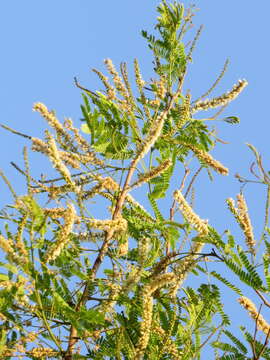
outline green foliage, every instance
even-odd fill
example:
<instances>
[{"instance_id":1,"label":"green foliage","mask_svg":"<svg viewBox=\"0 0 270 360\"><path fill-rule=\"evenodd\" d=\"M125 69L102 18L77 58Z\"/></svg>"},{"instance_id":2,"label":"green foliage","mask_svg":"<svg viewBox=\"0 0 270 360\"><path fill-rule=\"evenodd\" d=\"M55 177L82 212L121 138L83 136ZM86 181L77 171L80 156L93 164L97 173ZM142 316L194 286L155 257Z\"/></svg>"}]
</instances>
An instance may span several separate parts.
<instances>
[{"instance_id":1,"label":"green foliage","mask_svg":"<svg viewBox=\"0 0 270 360\"><path fill-rule=\"evenodd\" d=\"M194 184L202 171L217 170L217 161L208 154L216 144L216 136L206 120L214 120L228 102L228 93L203 103L201 110L222 107L212 118L194 119L193 115L201 100L210 94L224 75L228 61L210 89L197 100L191 102L191 93L183 91L184 81L202 26L187 45L186 33L191 28L194 8L184 9L184 5L163 0L157 8L158 16L154 35L142 32L153 55L155 79L144 82L137 59L134 63L136 88L130 85L126 63L121 63L119 73L109 59L104 60L111 80L95 69L106 90L93 92L75 82L82 91L81 128L85 138L69 119L62 125L54 113L38 102L34 107L48 122L55 134L45 131L44 140L32 138L32 149L48 157L57 174L55 179L34 179L24 151L25 170L15 167L26 179L27 195L17 196L7 178L0 172L15 201L1 211L0 218L5 223L0 234L0 246L2 250L0 281L0 349L1 359L16 357L38 358L112 360L180 360L202 359L205 351L214 352L216 359L245 359L270 358L267 340L263 343L244 330L243 334L248 346L228 329L234 322L223 309L224 295L217 284L221 283L238 295L245 295L246 285L268 304L265 297L270 290L268 224L266 220L261 242L265 247L261 263L256 256L255 248L253 253L240 246L228 229L222 234L202 220L194 208ZM270 188L269 179L262 167L261 157L253 145L248 145L252 151L262 175L261 182ZM221 120L236 125L240 120L235 116L228 116ZM239 286L234 285L233 274L239 279ZM193 165L195 155L202 166ZM133 189L140 184L141 188L137 194ZM192 275L196 275L196 286L192 281ZM135 199L140 193L141 204ZM268 196L266 212L270 209ZM258 321L256 331L262 330ZM242 235L247 236L246 227ZM17 134L15 130L3 127Z\"/></svg>"}]
</instances>

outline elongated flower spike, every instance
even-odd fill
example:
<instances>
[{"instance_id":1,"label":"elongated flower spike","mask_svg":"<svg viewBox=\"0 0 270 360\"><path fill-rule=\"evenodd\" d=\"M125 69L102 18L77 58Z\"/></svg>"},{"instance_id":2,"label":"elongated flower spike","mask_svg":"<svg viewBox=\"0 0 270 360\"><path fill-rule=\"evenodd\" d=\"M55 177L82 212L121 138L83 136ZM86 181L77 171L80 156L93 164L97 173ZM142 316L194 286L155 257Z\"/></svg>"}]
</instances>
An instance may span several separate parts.
<instances>
[{"instance_id":1,"label":"elongated flower spike","mask_svg":"<svg viewBox=\"0 0 270 360\"><path fill-rule=\"evenodd\" d=\"M209 100L209 99L195 103L192 109L193 114L199 111L206 110L226 105L237 97L247 85L248 83L244 78L243 80L239 80L238 83L233 86L232 90L218 97Z\"/></svg>"},{"instance_id":2,"label":"elongated flower spike","mask_svg":"<svg viewBox=\"0 0 270 360\"><path fill-rule=\"evenodd\" d=\"M214 170L220 174L223 175L227 175L230 173L229 172L228 168L227 168L218 161L213 158L209 153L195 147L196 146L191 145L187 145L194 153L200 160L209 166Z\"/></svg>"},{"instance_id":3,"label":"elongated flower spike","mask_svg":"<svg viewBox=\"0 0 270 360\"><path fill-rule=\"evenodd\" d=\"M139 176L137 181L136 181L131 185L130 186L131 189L133 189L140 186L144 183L147 182L153 178L154 178L160 175L169 168L172 164L171 160L169 159L166 160L157 166L151 169L150 171L143 174Z\"/></svg>"},{"instance_id":4,"label":"elongated flower spike","mask_svg":"<svg viewBox=\"0 0 270 360\"><path fill-rule=\"evenodd\" d=\"M238 208L236 207L233 199L231 198L227 199L226 201L230 210L234 216L236 220L242 229L244 233L245 237L245 241L247 246L248 247L250 252L254 255L255 253L255 248L256 242L254 238L253 229L249 216L248 212L248 208L245 200L243 194L238 194L237 197L237 202Z\"/></svg>"},{"instance_id":5,"label":"elongated flower spike","mask_svg":"<svg viewBox=\"0 0 270 360\"><path fill-rule=\"evenodd\" d=\"M206 221L202 220L193 210L187 202L183 195L182 195L181 191L177 190L174 193L174 197L178 204L181 211L183 215L186 219L199 233L199 234L203 236L208 234L208 227Z\"/></svg>"},{"instance_id":6,"label":"elongated flower spike","mask_svg":"<svg viewBox=\"0 0 270 360\"><path fill-rule=\"evenodd\" d=\"M238 302L247 310L248 310L250 316L256 321L257 327L267 335L268 335L270 330L270 326L267 322L259 312L254 304L249 298L245 297L242 297L238 299Z\"/></svg>"},{"instance_id":7,"label":"elongated flower spike","mask_svg":"<svg viewBox=\"0 0 270 360\"><path fill-rule=\"evenodd\" d=\"M48 262L55 259L59 256L61 252L64 247L68 242L70 239L70 234L72 230L75 220L76 216L76 212L74 207L72 204L68 204L67 208L64 213L63 215L64 219L64 224L61 229L58 235L57 241L50 247L46 255L45 256L45 261Z\"/></svg>"},{"instance_id":8,"label":"elongated flower spike","mask_svg":"<svg viewBox=\"0 0 270 360\"><path fill-rule=\"evenodd\" d=\"M153 308L153 299L152 294L159 288L169 285L177 280L174 273L166 273L157 276L148 284L144 286L143 291L143 308L142 321L140 325L140 336L138 342L136 346L136 353L135 360L139 360L143 358L142 357L149 341L151 329Z\"/></svg>"}]
</instances>

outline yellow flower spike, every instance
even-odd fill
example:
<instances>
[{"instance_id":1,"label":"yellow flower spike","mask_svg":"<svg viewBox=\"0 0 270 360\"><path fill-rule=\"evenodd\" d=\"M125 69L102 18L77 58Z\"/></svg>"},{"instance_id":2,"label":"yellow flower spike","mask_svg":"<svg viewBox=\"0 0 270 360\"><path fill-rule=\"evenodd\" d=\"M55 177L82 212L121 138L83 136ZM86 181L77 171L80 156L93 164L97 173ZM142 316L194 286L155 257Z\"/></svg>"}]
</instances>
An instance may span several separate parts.
<instances>
[{"instance_id":1,"label":"yellow flower spike","mask_svg":"<svg viewBox=\"0 0 270 360\"><path fill-rule=\"evenodd\" d=\"M199 233L199 234L203 236L208 234L208 227L206 221L201 219L193 210L187 202L183 195L182 195L181 191L177 190L174 193L174 197L177 202L178 202L179 206L180 209L183 215L190 224L194 226L194 227Z\"/></svg>"},{"instance_id":2,"label":"yellow flower spike","mask_svg":"<svg viewBox=\"0 0 270 360\"><path fill-rule=\"evenodd\" d=\"M206 110L226 105L237 97L247 85L248 83L244 78L243 80L239 80L238 83L233 86L232 90L216 98L204 100L205 101L199 101L194 105L192 109L192 113L195 113L202 110Z\"/></svg>"},{"instance_id":3,"label":"yellow flower spike","mask_svg":"<svg viewBox=\"0 0 270 360\"><path fill-rule=\"evenodd\" d=\"M204 151L199 149L192 145L187 145L201 161L205 163L218 173L222 175L227 175L229 174L229 170L218 161L213 158L210 154Z\"/></svg>"},{"instance_id":4,"label":"yellow flower spike","mask_svg":"<svg viewBox=\"0 0 270 360\"><path fill-rule=\"evenodd\" d=\"M70 238L69 236L72 230L76 217L76 212L74 207L72 204L68 204L67 208L64 213L63 218L64 216L64 224L61 229L58 235L57 241L50 247L46 255L45 256L45 261L48 262L55 259L59 256L61 252L64 247L68 242Z\"/></svg>"},{"instance_id":5,"label":"yellow flower spike","mask_svg":"<svg viewBox=\"0 0 270 360\"><path fill-rule=\"evenodd\" d=\"M254 304L249 298L245 297L242 297L238 299L238 302L247 310L248 310L250 316L256 321L258 328L259 329L265 333L267 335L269 334L270 326L263 317L257 310L256 306Z\"/></svg>"}]
</instances>

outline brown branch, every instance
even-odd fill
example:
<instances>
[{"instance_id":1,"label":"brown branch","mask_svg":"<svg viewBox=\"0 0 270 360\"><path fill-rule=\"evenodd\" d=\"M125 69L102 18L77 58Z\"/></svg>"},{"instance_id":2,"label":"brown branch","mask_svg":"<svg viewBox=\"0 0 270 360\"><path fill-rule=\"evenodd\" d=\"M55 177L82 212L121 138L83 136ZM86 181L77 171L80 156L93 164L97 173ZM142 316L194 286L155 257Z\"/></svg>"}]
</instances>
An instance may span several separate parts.
<instances>
[{"instance_id":1,"label":"brown branch","mask_svg":"<svg viewBox=\"0 0 270 360\"><path fill-rule=\"evenodd\" d=\"M193 184L200 172L203 168L203 166L200 166L200 167L196 172L192 178L188 187L184 196L186 198L191 189L191 188Z\"/></svg>"},{"instance_id":2,"label":"brown branch","mask_svg":"<svg viewBox=\"0 0 270 360\"><path fill-rule=\"evenodd\" d=\"M270 308L270 304L265 298L258 290L254 289L257 294L261 299L266 306Z\"/></svg>"},{"instance_id":3,"label":"brown branch","mask_svg":"<svg viewBox=\"0 0 270 360\"><path fill-rule=\"evenodd\" d=\"M32 138L32 137L26 134L24 134L13 129L3 124L0 124L0 126L6 130L7 130L15 134L31 140Z\"/></svg>"}]
</instances>

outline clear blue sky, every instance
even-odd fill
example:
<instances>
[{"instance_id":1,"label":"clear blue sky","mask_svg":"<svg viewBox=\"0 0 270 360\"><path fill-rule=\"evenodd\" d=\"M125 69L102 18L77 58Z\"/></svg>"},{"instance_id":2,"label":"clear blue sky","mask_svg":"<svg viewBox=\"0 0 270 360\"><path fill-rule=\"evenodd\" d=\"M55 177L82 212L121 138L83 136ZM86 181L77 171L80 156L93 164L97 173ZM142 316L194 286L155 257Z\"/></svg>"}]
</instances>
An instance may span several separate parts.
<instances>
[{"instance_id":1,"label":"clear blue sky","mask_svg":"<svg viewBox=\"0 0 270 360\"><path fill-rule=\"evenodd\" d=\"M72 0L20 1L1 1L0 7L1 19L0 23L1 43L1 95L0 122L35 137L40 137L46 125L43 119L31 111L33 103L39 101L56 111L58 118L71 117L79 126L81 95L73 83L73 77L77 76L81 83L94 90L101 87L95 75L89 70L94 67L103 70L103 60L109 56L117 66L122 60L131 65L134 58L138 57L145 80L151 76L151 57L144 40L140 35L140 29L152 30L155 21L157 0L138 1L124 0L110 1ZM232 218L227 210L224 202L227 197L235 197L239 190L239 185L233 176L236 172L248 176L248 169L253 157L244 143L249 142L255 145L264 156L265 164L270 164L267 158L269 153L269 123L268 114L270 74L269 69L270 60L269 45L269 22L270 4L269 0L259 0L255 3L242 0L209 1L197 1L196 5L200 9L194 20L196 29L201 24L205 25L203 33L193 56L194 60L187 79L186 88L190 88L194 99L208 88L219 73L226 58L230 58L230 65L227 74L215 94L220 94L229 89L240 78L246 78L250 84L239 97L226 111L225 115L235 115L240 117L241 121L240 125L218 124L219 136L230 143L226 145L219 145L213 154L223 163L230 168L230 177L215 176L215 185L210 184L205 176L197 191L196 209L202 218L206 218L221 231L231 226ZM22 147L28 142L0 129L0 138L1 168L16 187L20 195L25 191L23 180L8 162L13 161L22 165ZM258 236L262 228L264 188L258 185L249 185L245 191L254 225ZM32 161L33 172L37 175L46 171L38 156L33 156ZM0 207L11 200L5 186L1 183ZM234 301L234 294L226 308L234 306L236 313L245 314ZM190 2L184 1L186 6Z\"/></svg>"}]
</instances>

